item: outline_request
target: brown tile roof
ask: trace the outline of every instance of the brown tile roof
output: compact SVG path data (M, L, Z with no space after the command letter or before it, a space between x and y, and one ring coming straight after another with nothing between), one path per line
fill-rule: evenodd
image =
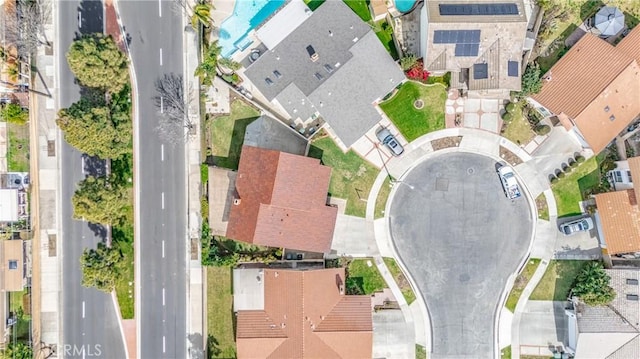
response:
M640 113L640 101L637 101L637 95L640 91L640 68L634 58L603 40L591 34L586 34L555 64L544 77L552 80L544 81L541 92L531 97L555 114L566 114L573 122L594 152L598 153ZM625 48L631 48L633 39L630 39ZM634 33L634 38L640 39Z
M640 199L640 156L627 159L627 161L631 175L632 182L635 178L636 181L634 185L635 197L636 199Z
M340 293L340 286L344 285L345 273L343 268L304 271L264 269L264 311L237 311L237 332L236 330L238 358L278 358L302 359L307 358L342 358L357 359L372 358L372 318L371 298L367 296L347 296Z
M640 63L640 26L636 26L628 35L624 37L615 47L627 55L635 59Z
M595 196L597 206L605 242L610 255L627 253L640 251L640 211L637 204L632 205L631 200L636 194L631 190L624 190L599 194Z
M227 228L227 237L238 240L261 245L280 247L324 253L330 250L337 213L337 208L326 205L331 168L321 165L317 159L248 146L243 146L236 183L236 191L241 203L232 205Z
M24 265L24 242L21 240L2 240L0 257L2 262L0 267L3 272L1 289L4 291L23 291ZM16 269L9 269L9 261L16 261Z

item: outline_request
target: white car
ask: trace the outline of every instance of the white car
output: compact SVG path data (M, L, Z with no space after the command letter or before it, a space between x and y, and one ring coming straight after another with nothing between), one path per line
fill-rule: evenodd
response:
M514 172L512 168L508 166L503 166L498 169L498 173L502 184L505 195L510 199L515 199L521 196L521 192L516 178Z
M594 224L592 218L586 217L587 218L582 218L572 221L564 223L559 226L560 231L565 235L568 236L572 235L578 232L588 231L594 228Z

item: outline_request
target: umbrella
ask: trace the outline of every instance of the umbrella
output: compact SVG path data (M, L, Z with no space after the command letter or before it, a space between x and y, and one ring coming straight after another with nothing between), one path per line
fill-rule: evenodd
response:
M611 36L615 35L621 31L624 27L624 15L619 9L615 7L605 6L598 11L595 17L595 26L600 32L602 36Z

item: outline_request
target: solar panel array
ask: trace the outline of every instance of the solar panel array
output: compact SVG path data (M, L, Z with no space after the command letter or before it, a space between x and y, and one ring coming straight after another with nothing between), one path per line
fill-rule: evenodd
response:
M473 75L474 79L487 79L488 77L488 64L484 63L479 63L481 64L474 64L473 67Z
M474 16L472 15L481 16L506 15L519 15L518 6L514 3L488 3L486 4L440 4L439 9L440 15L447 16L447 15L458 16Z
M464 57L477 56L479 52L479 44L475 43L477 44L456 44L455 49L455 56L462 57Z
M508 61L508 76L517 77L518 77L518 62L516 61Z
M434 30L434 36L433 43L438 44L471 44L480 42L480 30Z

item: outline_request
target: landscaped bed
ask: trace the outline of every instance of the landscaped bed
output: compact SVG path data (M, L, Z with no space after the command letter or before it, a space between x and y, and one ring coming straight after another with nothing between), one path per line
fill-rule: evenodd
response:
M380 274L375 264L374 258L365 258L363 259L355 259L351 260L347 268L347 274L348 272L346 283L347 291L356 294L359 290L360 294L369 295L387 288L386 282L385 281Z
M442 84L426 85L412 81L408 81L404 83L390 99L380 104L381 108L407 140L411 141L425 134L438 130L443 129L445 125L445 117L444 113L446 97L447 97L445 88ZM421 109L415 109L414 102L419 99L425 104Z
M113 239L113 245L116 246L122 255L122 259L118 264L118 277L116 281L116 293L121 314L124 319L134 319L134 295L135 297L133 282L134 284L134 255L133 242L134 240L133 227L115 227L112 229Z
M579 204L583 199L583 194L597 186L600 182L600 173L598 166L597 158L594 156L578 166L571 172L566 175L551 186L556 201L558 213L558 217L561 217L582 214Z
M502 132L502 136L519 145L525 145L531 141L535 137L535 133L531 128L529 121L523 116L522 104L519 102L514 104L515 106L512 114L512 119L509 121L505 121L504 131Z
M543 300L562 301L566 300L573 285L578 275L587 263L591 261L569 260L551 260L544 275L529 298L531 300Z
M208 358L236 358L236 353L234 326L233 301L231 280L232 276L232 269L228 267L206 267L207 273L207 330L208 336L206 340L208 348L209 354Z
M505 305L511 312L514 312L517 304L519 300L524 289L537 269L541 259L533 258L528 260L528 261L521 273L517 277Z
M28 125L22 125L11 123L7 123L7 135L8 139L7 158L7 168L9 171L22 172L29 172L29 129Z
M366 161L352 150L345 153L337 146L333 140L324 133L319 133L309 149L309 157L317 158L321 160L323 164L332 168L329 190L331 196L348 200L344 214L365 217L368 196L372 186L379 171L372 165Z
M389 271L398 285L404 297L408 304L410 304L416 300L416 296L411 287L409 282L400 268L394 259L389 257L382 258L383 259Z
M384 217L384 213L387 202L392 186L389 176L387 176L378 193L376 200L374 218L376 219Z
M211 150L208 161L217 166L230 169L237 170L244 138L246 127L260 115L257 110L240 99L236 99L231 104L231 113L228 115L213 117L208 120L208 126L207 133L208 139L207 143Z

